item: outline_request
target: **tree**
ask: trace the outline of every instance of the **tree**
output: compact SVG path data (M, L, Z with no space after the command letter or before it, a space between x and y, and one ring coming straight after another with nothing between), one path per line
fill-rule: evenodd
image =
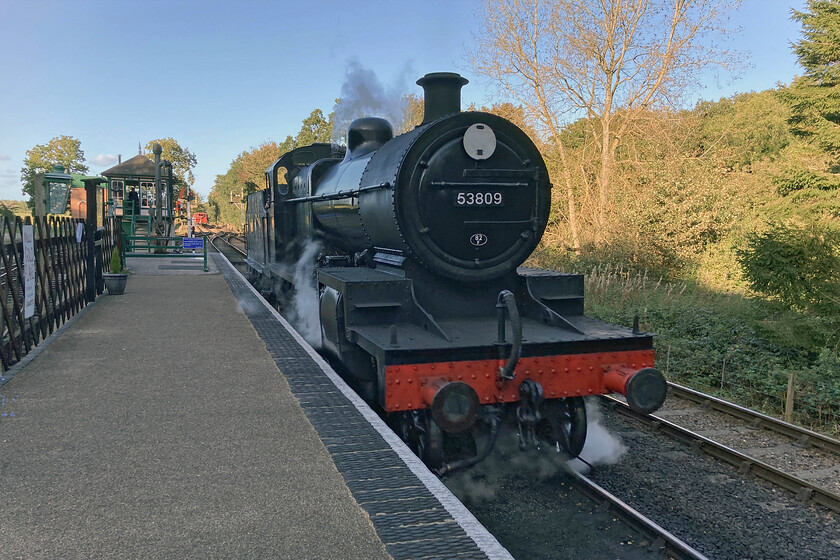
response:
M154 161L153 148L155 144L160 144L162 149L161 160L165 159L172 163L173 173L180 181L192 187L194 183L195 179L192 171L197 164L197 157L187 149L182 147L177 141L171 138L160 138L162 139L150 140L145 147L146 157Z
M752 289L767 296L776 297L789 306L803 311L827 316L840 314L840 285L836 282L840 274L840 232L811 225L803 227L788 225L773 225L766 231L753 233L748 236L746 246L737 251L738 260Z
M225 174L217 176L208 199L208 204L211 209L211 218L215 221L239 227L242 223L243 204L247 195L264 188L265 178L265 171L281 154L280 146L275 142L266 142L251 150L239 154Z
M414 94L407 94L403 96L402 101L404 108L403 116L399 121L394 123L394 134L397 135L410 131L422 123L424 115L424 99Z
M1 217L7 220L15 220L15 214L13 210L7 206L4 202L0 202L0 217Z
M321 109L314 109L307 118L303 120L302 126L295 139L295 147L303 146L318 142L329 142L333 127L333 112L326 119Z
M26 152L26 157L24 161L24 166L21 170L22 194L29 197L28 204L30 208L34 207L34 179L36 174L52 171L54 165L63 165L67 173L87 173L88 168L84 163L85 159L80 140L70 136L63 135L53 138L45 144L35 146Z
M265 142L256 147L239 154L225 174L217 176L208 199L212 220L237 226L242 226L242 203L247 195L265 187L265 170L283 154L295 148L318 142L329 142L332 133L333 115L325 117L322 110L315 108L303 122L295 137L289 136L281 143Z
M607 225L611 183L618 148L632 131L635 124L655 110L676 106L687 88L696 82L700 71L715 63L729 68L735 60L729 53L707 46L707 37L726 34L720 23L729 9L739 4L738 0L629 0L624 2L600 0L492 0L487 3L484 23L471 58L476 71L497 81L501 90L515 98L539 124L539 131L557 154L557 172L562 173L566 195L567 215L573 248L578 249L580 244L575 187L572 178L572 162L563 138L563 126L570 120L583 117L591 142L586 154L594 159L596 192L594 198L594 222L597 238L602 238Z
M789 120L793 132L807 141L832 154L834 171L840 167L840 3L835 0L808 0L806 12L793 11L792 19L799 21L803 24L803 38L793 45L793 49L805 70L805 74L793 82L789 88L782 93L782 97L791 107L792 114Z
M241 165L242 153L232 162L230 167L226 173L222 175L217 175L214 184L208 197L209 219L215 223L223 223L235 226L241 225L241 214L235 207L231 201L233 192L239 195L241 186L237 184L237 178Z
M236 198L240 198L265 187L265 171L281 154L281 147L275 142L266 142L238 156L240 160L236 170L236 181L240 188L239 193L234 193Z
M289 136L278 146L279 150L279 156L298 147L307 145L318 142L330 142L334 129L334 113L330 113L325 119L322 109L316 109L311 112L309 116L303 120L301 128L298 132L295 137Z
M793 49L800 63L806 69L805 80L818 85L832 85L840 83L840 3L836 0L807 0L807 11L803 12L792 10L792 19L802 23L804 36L800 41L793 45Z
M840 208L840 3L836 0L807 0L805 11L792 10L792 19L802 24L802 38L792 46L805 72L786 88L779 90L778 96L787 106L786 114L792 140L781 152L778 164L771 174L771 181L782 198L773 209L785 222L747 233L745 245L736 253L744 275L753 291L776 298L793 308L819 317L840 317L840 288L836 280L840 274L840 230L837 219Z
M494 114L511 122L524 131L535 142L539 142L539 137L529 122L525 109L520 105L516 105L509 102L503 102L494 104L489 107L485 106L478 108L472 105L467 109L470 111L479 111Z
M808 0L805 12L792 11L792 19L802 23L802 39L792 46L805 70L804 75L794 80L790 86L779 91L779 98L789 107L788 124L795 140L784 153L784 166L772 177L778 193L789 199L789 204L798 208L804 222L837 223L837 210L840 206L840 3L836 0Z
M740 169L764 158L777 158L783 149L789 145L793 139L787 120L790 114L790 108L780 100L777 90L768 90L758 93L753 92L737 95L717 101L700 101L693 112L700 118L699 126L693 126L689 129L691 157L702 157L712 152L724 158L728 167L734 169Z

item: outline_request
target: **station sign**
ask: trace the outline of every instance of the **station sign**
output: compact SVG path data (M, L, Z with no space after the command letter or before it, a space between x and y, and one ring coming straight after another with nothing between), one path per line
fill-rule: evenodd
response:
M204 249L204 237L183 237L183 249L187 250Z
M35 291L36 287L35 274L34 230L32 225L22 225L23 241L24 281L24 317L27 318L34 316L35 312Z

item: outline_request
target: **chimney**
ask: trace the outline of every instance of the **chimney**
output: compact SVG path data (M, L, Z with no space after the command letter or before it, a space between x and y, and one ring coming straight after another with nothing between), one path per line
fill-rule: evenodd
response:
M121 162L121 154L118 154L118 164L122 163Z
M436 72L427 74L415 82L424 89L424 118L422 124L428 123L448 115L460 112L461 106L460 90L469 81L456 73L446 72Z

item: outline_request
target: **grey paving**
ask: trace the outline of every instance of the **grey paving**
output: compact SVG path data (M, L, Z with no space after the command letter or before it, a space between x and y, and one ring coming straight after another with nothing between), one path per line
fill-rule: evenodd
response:
M218 272L217 267L209 254L207 261L208 272L204 272L204 259L201 253L191 254L186 253L175 257L127 257L126 267L138 275L204 275Z
M176 276L163 276L176 263L155 261L137 266L124 296L105 296L0 390L0 558L389 558L366 512L359 506L262 342L221 276L187 269ZM139 266L157 266L148 276Z
M338 376L290 327L286 328L277 314L256 297L256 291L220 257L216 264L277 365L282 370L308 418L327 447L356 500L368 513L388 552L397 560L455 558L512 560L512 556L500 544L425 466L385 424Z

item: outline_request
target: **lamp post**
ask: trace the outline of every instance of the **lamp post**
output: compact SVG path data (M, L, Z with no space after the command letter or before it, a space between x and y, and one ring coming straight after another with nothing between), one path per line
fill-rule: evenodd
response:
M190 191L190 187L189 183L186 183L186 188L185 192L186 196L186 202L187 224L187 237L192 237L192 223L191 210Z
M164 215L163 208L163 196L161 176L163 167L169 167L169 173L167 187L167 211L169 219L169 225L171 228L172 220L171 196L172 184L172 164L167 160L161 159L162 147L157 142L153 147L153 151L155 158L155 210L154 214L155 232L155 236L168 236L172 232L167 230L165 224L167 216Z
M166 235L171 236L175 234L173 230L175 221L174 208L174 195L173 172L172 164L170 161L164 160L168 168L168 178L167 182L168 188L168 202L167 206L169 214L169 231Z

